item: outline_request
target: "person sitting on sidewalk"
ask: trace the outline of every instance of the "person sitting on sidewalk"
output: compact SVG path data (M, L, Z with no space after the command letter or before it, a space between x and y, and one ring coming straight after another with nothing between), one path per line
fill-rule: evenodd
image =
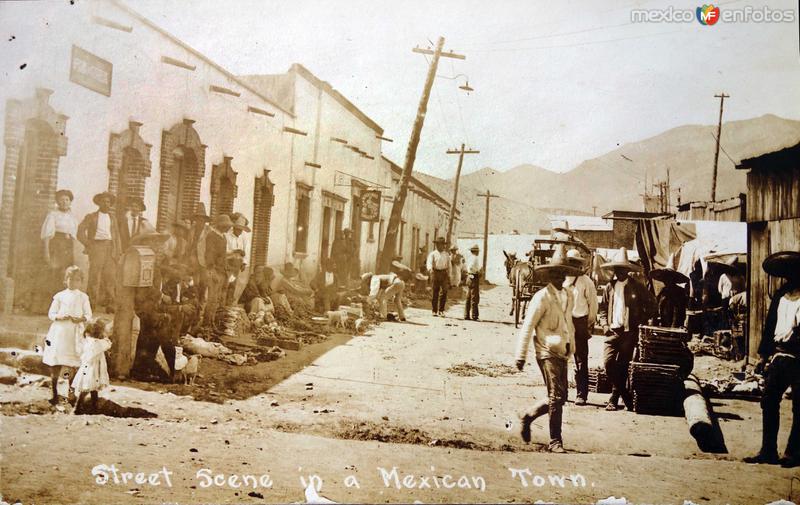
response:
M574 352L575 346L574 329L572 318L574 299L571 291L563 287L566 276L579 276L582 272L567 261L564 245L559 245L555 251L550 263L535 267L535 274L548 282L547 286L536 292L531 299L523 324L518 334L516 357L516 366L521 372L526 362L530 343L533 339L536 360L547 388L547 398L539 401L534 405L532 413L525 413L522 417L521 437L528 444L531 439L530 426L533 421L544 414L549 414L550 452L564 453L562 434L562 410L567 398L568 388L567 372L568 363Z

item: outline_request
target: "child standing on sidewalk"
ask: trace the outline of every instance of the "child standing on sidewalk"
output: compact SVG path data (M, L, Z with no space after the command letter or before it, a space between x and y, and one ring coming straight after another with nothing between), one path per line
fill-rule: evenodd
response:
M74 413L78 413L79 408L88 391L91 395L92 411L96 411L99 397L99 391L109 385L109 378L105 353L111 346L113 342L108 338L109 332L109 321L101 318L87 325L82 345L80 358L81 363L73 381L72 386L78 394Z
M69 379L68 386L72 382L73 370L81 364L76 345L82 338L84 325L92 316L88 295L78 289L78 285L83 279L83 275L80 269L74 265L67 268L65 272L65 289L55 294L48 315L52 322L46 337L42 360L44 364L50 366L52 386L52 393L51 404L56 405L58 401L58 394L57 390L58 380L64 367L69 367ZM73 398L72 388L69 387L69 401Z

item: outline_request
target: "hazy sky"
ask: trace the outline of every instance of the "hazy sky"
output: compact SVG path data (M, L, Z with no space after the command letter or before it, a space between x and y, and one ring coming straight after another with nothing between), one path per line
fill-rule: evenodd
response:
M662 9L671 4L661 1L584 1L350 0L326 1L296 0L125 0L129 5L235 74L280 73L297 61L334 86L383 127L394 143L384 143L384 153L402 165L427 68L426 57L410 51L415 45L430 46L440 34L446 38L445 47L468 56L465 61L442 58L422 135L416 168L446 178L455 173L456 158L443 152L464 142L482 151L480 155L467 157L466 172L485 166L502 169L529 162L556 171L567 171L585 159L605 153L620 144L643 139L682 124L716 124L719 103L712 95L723 90L732 96L726 101L725 120L747 119L767 113L800 120L800 57L797 12L793 23L720 23L706 27L694 20L689 23L631 23L631 8ZM757 2L738 0L717 3L723 11L747 8L798 9L796 0ZM445 79L465 73L475 91L469 95L457 88L465 78ZM699 4L675 1L673 7L694 10Z

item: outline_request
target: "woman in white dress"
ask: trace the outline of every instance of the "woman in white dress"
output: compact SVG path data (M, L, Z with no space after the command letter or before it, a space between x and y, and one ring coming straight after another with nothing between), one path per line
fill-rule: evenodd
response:
M74 263L74 246L76 238L78 223L71 211L71 204L74 197L71 191L62 189L56 192L55 196L57 208L48 213L42 225L41 238L43 245L44 258L49 275L47 283L42 287L47 290L45 300L49 300L53 293L57 292L63 284L63 277L65 269Z
M53 321L46 337L42 361L51 368L52 390L53 395L51 401L54 405L58 403L57 383L63 368L68 367L68 384L71 384L76 369L81 363L78 344L82 341L84 325L92 316L88 295L76 288L84 277L81 271L77 266L71 266L66 269L65 280L66 289L55 294L49 312L49 318ZM69 401L74 397L71 386L69 392Z

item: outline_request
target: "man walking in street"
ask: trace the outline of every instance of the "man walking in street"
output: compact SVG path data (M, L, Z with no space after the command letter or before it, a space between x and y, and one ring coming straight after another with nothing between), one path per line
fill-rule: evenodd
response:
M608 326L612 334L605 339L604 363L607 376L612 384L612 392L605 410L612 411L618 410L618 402L621 397L628 411L633 409L633 402L627 386L628 367L638 340L639 326L655 315L655 301L646 287L628 276L633 271L638 271L639 267L628 260L627 249L621 248L616 261L605 263L600 267L613 270L614 277L606 288L605 298L608 304Z
M567 253L567 260L582 271L578 276L568 276L564 282L564 287L571 291L574 301L572 320L575 331L575 349L574 353L576 390L577 394L575 404L579 406L586 405L588 396L588 342L591 337L591 330L594 326L598 310L596 286L589 276L583 273L585 264L579 250L573 249Z
M432 281L432 316L443 316L447 298L447 292L449 280L450 262L450 256L446 250L446 242L444 237L438 237L435 241L435 250L428 255L426 266Z
M772 254L765 259L762 265L765 272L772 276L785 278L786 282L772 297L765 322L758 352L761 358L756 367L756 373L763 370L764 384L761 402L762 414L762 444L758 455L743 459L747 463L778 464L787 468L800 466L800 252L785 251ZM779 459L777 449L777 442L780 420L780 403L788 387L792 387L792 408L793 418L787 445L783 457Z
M466 284L467 288L464 319L467 320L471 319L475 321L479 320L480 283L482 268L481 262L479 256L479 249L478 245L473 245L470 249L470 255L466 261L465 267L467 276Z
M573 302L572 291L562 288L567 275L574 276L580 275L581 271L567 263L563 245L559 245L549 263L535 267L535 274L548 284L533 295L517 339L516 366L520 371L524 368L531 340L533 340L536 360L547 388L547 399L540 400L534 406L532 413L525 413L522 417L521 437L528 444L531 439L530 424L545 413L549 415L550 452L564 453L561 424L563 404L566 402L568 389L567 370L569 360L575 350L574 329L572 322Z
M94 196L93 201L98 207L97 211L86 215L78 227L77 238L84 246L89 258L89 268L87 290L93 307L98 308L104 306L108 309L113 308L116 279L116 260L121 252L121 245L117 221L112 209L115 198L113 194L104 192Z
M225 303L226 283L228 277L227 258L226 252L227 244L225 233L231 229L233 223L228 215L220 214L215 219L205 238L205 247L204 258L207 271L208 292L206 310L204 316L204 324L213 326L215 322L217 309Z

